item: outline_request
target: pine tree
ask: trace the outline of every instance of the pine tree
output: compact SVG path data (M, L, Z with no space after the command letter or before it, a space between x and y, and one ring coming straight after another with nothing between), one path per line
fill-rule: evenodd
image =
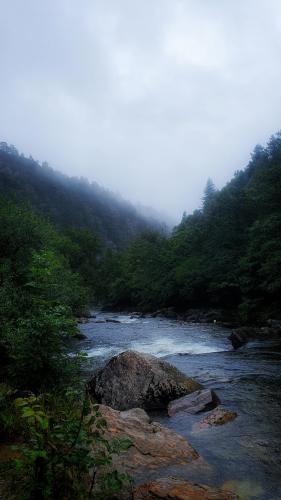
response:
M203 210L204 210L208 209L210 205L214 198L214 196L216 192L216 188L211 178L208 178L205 189L204 188L203 201Z

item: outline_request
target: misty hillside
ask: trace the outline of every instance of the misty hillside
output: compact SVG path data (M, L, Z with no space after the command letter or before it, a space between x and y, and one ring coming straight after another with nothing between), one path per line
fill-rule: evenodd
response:
M209 178L204 193L202 207L190 215L184 214L182 221L173 231L171 237L167 238L157 235L146 235L134 242L124 251L117 254L115 267L110 261L110 267L115 272L111 277L107 268L102 282L107 280L108 286L104 294L104 300L111 300L110 306L135 309L141 307L145 310L158 309L172 307L179 311L195 308L209 307L234 308L244 321L257 321L257 317L265 318L280 317L281 275L281 132L271 137L266 147L257 146L247 167L243 170L237 171L231 181L219 191Z
M97 233L111 246L121 247L148 229L154 228L161 229L161 223L152 218L146 217L138 212L133 205L117 197L111 192L102 188L95 182L89 183L87 179L81 178L71 178L54 170L45 162L41 165L31 157L27 158L19 154L15 147L2 142L0 146L0 193L10 198L27 201L36 211L48 217L50 221L63 228L63 226L87 229Z

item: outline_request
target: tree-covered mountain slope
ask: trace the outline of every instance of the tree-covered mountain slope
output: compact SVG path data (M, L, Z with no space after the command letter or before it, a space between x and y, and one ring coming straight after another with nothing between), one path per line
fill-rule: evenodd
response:
M248 321L256 321L258 316L269 317L281 317L281 132L272 137L266 147L257 146L247 167L243 170L236 172L233 178L226 186L218 191L209 179L204 193L202 206L191 215L184 214L181 222L174 230L170 237L148 234L132 243L127 250L114 256L115 263L111 255L104 272L104 283L108 283L104 295L105 299L121 307L129 305L133 308L141 308L148 310L166 307L173 307L179 310L185 310L190 308L215 307L238 309L241 319ZM108 275L111 268L112 276Z
M140 235L143 231L153 228L162 229L161 223L155 220L147 218L137 212L133 205L117 197L109 191L104 189L94 182L90 184L86 179L70 178L50 168L47 163L40 164L32 159L19 155L15 147L2 142L0 146L0 193L5 196L20 201L27 201L31 207L43 215L48 217L51 222L61 227L70 227L90 230L96 233L108 244L112 247L122 248L130 241Z

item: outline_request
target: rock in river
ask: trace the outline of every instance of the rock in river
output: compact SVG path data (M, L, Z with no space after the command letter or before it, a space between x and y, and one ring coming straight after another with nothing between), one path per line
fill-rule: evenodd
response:
M149 417L143 409L137 408L122 412L117 411L105 405L99 405L99 410L106 420L107 424L104 435L106 439L119 438L127 438L131 441L132 445L127 451L113 456L113 467L128 473L133 477L138 473L155 469L174 464L187 464L198 458L198 454L188 442L181 436L158 423L150 421Z
M237 349L242 346L253 340L268 340L281 339L281 328L278 324L278 322L272 324L270 323L271 326L265 327L248 327L246 326L234 329L231 334L229 338L234 348Z
M212 426L214 426L223 425L232 421L237 417L237 413L235 412L218 407L214 410L208 414L198 423L194 424L193 429L193 431L197 432L208 428Z
M219 398L213 390L205 389L196 391L191 394L170 402L168 405L168 412L169 416L173 416L179 413L183 413L194 414L204 411L210 410L216 407L220 402Z
M163 478L140 485L133 491L133 500L153 500L157 499L168 500L231 500L239 499L236 495L228 491L223 491L223 490L203 485L191 483L190 481L183 480L172 477Z
M147 409L162 409L166 408L169 402L182 396L203 388L200 384L194 380L186 376L170 364L153 356L131 351L126 351L112 358L103 369L97 371L89 383L89 390L92 396L99 402L118 410L125 410L137 407Z

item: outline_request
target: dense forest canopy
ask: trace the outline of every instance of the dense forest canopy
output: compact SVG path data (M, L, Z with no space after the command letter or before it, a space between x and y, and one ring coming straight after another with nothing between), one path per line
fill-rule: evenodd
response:
M257 146L247 167L243 170L236 172L232 180L222 190L217 190L210 178L207 182L202 202L202 207L190 215L184 215L180 224L174 228L171 237L166 237L156 232L148 232L134 242L123 252L109 255L104 268L104 278L103 283L107 283L103 291L103 298L110 306L139 308L150 310L165 307L172 307L181 310L197 307L219 307L239 310L240 319L247 321L254 321L261 318L280 315L281 275L281 132L272 137L266 147Z
M236 172L232 180L221 190L216 189L211 179L207 180L202 199L202 206L190 215L184 214L182 220L169 237L162 231L160 225L140 217L132 206L114 198L112 194L87 181L68 178L54 171L44 163L42 167L33 160L18 155L16 148L5 143L0 143L0 191L17 202L24 199L34 208L55 223L64 242L61 246L61 250L71 269L79 274L85 287L90 291L89 300L112 307L140 309L150 311L158 308L171 307L180 310L203 307L216 307L238 310L241 320L254 321L257 315L264 316L279 315L281 276L280 272L281 254L281 132L272 137L266 147L256 146L247 168Z
M165 225L155 219L143 216L135 209L133 205L123 200L107 190L102 188L95 182L90 183L86 178L71 178L53 170L45 161L41 165L31 157L27 158L19 154L15 146L9 145L5 142L0 142L0 193L18 200L26 201L37 211L43 215L48 217L50 221L61 227L67 227L87 229L99 235L106 244L114 248L120 248L139 235L143 231L149 228L165 229Z

